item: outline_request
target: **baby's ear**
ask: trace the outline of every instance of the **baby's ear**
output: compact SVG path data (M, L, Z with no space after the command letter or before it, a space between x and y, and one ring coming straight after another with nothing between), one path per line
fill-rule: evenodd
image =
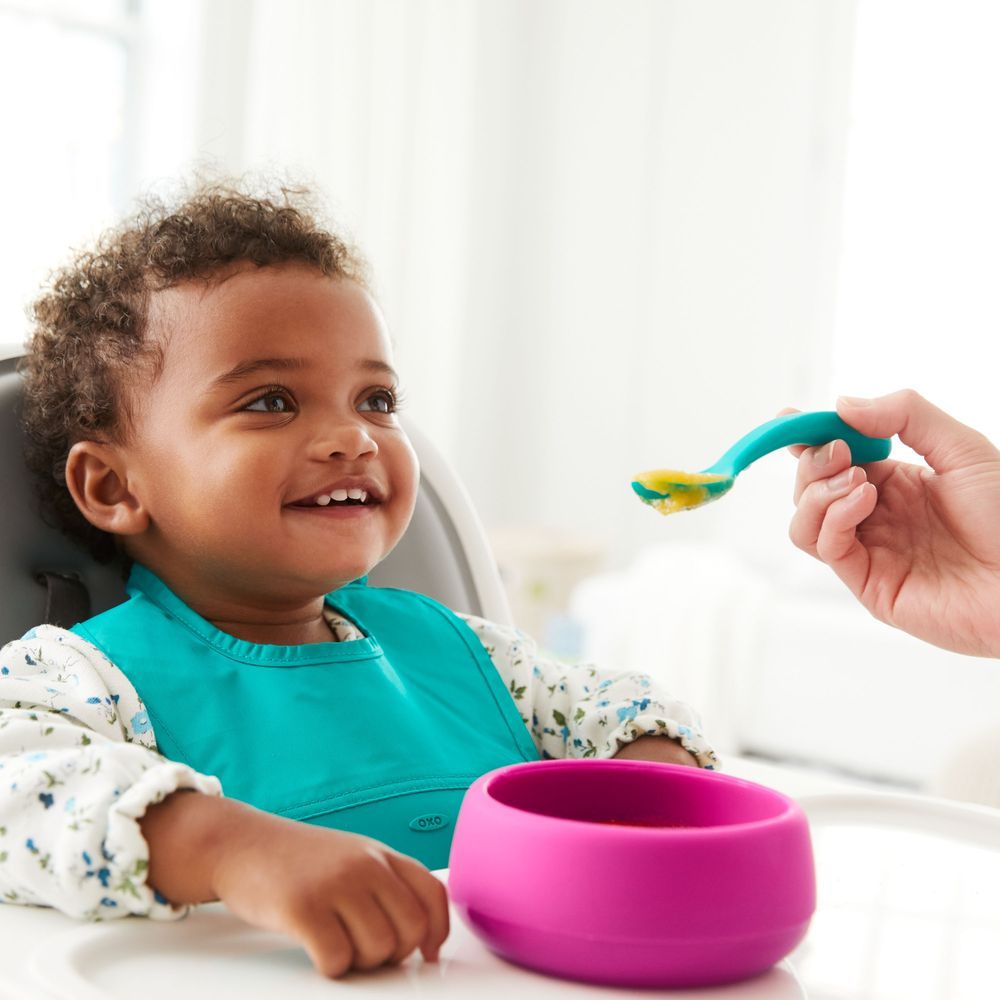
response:
M90 523L101 530L116 535L133 535L143 532L148 525L149 518L140 501L128 488L124 457L114 446L92 441L82 441L72 445L67 458L65 474L67 486L79 510Z

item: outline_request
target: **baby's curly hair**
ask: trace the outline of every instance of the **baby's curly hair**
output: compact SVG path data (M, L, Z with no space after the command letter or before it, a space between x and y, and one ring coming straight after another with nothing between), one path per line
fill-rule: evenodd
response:
M349 278L367 287L367 266L356 249L318 223L309 190L282 186L277 193L256 197L230 184L204 184L173 202L150 196L133 216L100 237L95 247L78 253L69 264L55 272L32 308L34 325L20 369L24 383L22 422L26 437L25 456L43 519L106 564L121 555L116 537L91 525L77 508L66 485L65 470L69 449L79 440L127 443L132 431L132 404L136 390L155 382L163 367L162 345L146 330L150 293L192 280L210 281L242 261L261 267L297 261L314 267L324 275Z

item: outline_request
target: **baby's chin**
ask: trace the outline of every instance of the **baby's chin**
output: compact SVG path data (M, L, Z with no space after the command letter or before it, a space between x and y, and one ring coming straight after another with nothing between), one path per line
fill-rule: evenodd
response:
M359 580L367 576L377 563L350 564L331 571L308 576L295 585L297 590L301 588L304 595L313 596L319 596L327 594L355 581Z
M269 604L272 599L276 604L303 603L321 597L366 576L377 562L352 561L332 565L308 567L282 567L272 566L247 573L241 573L239 587L245 599L257 599Z

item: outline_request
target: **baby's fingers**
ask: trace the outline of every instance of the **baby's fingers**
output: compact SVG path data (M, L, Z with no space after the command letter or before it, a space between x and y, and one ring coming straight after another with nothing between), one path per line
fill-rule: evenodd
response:
M294 932L301 940L304 948L317 971L327 978L338 978L350 970L354 961L355 949L347 930L335 912L325 912L320 919L314 916L301 921Z
M430 917L422 902L404 880L397 877L392 883L381 886L377 892L378 901L395 926L399 946L389 960L391 964L402 962L417 948L425 943L431 926Z
M400 940L399 932L387 913L374 897L364 892L351 897L340 904L337 913L355 948L351 967L362 970L371 970L395 959Z
M850 467L829 478L819 480L806 484L797 497L797 509L789 526L789 537L796 546L817 558L822 558L817 551L818 542L831 506L851 493L865 478L865 471L859 467ZM810 463L810 455L801 460L805 465Z
M877 500L877 490L871 483L863 482L852 490L848 495L837 500L830 505L823 520L816 544L816 556L830 566L856 597L861 597L870 569L870 558L867 551L857 538L856 531L858 525L874 511Z
M427 919L426 934L420 944L421 951L426 961L436 961L441 947L448 936L450 928L450 918L447 891L442 883L423 866L404 855L389 853L386 858L395 872L409 888L422 906Z

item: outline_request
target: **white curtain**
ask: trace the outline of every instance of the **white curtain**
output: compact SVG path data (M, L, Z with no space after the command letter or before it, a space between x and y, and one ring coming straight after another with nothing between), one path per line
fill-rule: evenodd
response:
M231 171L283 170L316 183L373 261L379 293L393 330L413 414L453 459L488 526L525 525L597 538L622 560L665 532L680 540L731 533L753 547L742 512L732 530L723 511L664 522L633 499L627 483L637 470L662 464L701 468L782 405L825 404L854 4L781 0L629 0L373 0L214 2L203 7L205 81L198 111L200 151Z

